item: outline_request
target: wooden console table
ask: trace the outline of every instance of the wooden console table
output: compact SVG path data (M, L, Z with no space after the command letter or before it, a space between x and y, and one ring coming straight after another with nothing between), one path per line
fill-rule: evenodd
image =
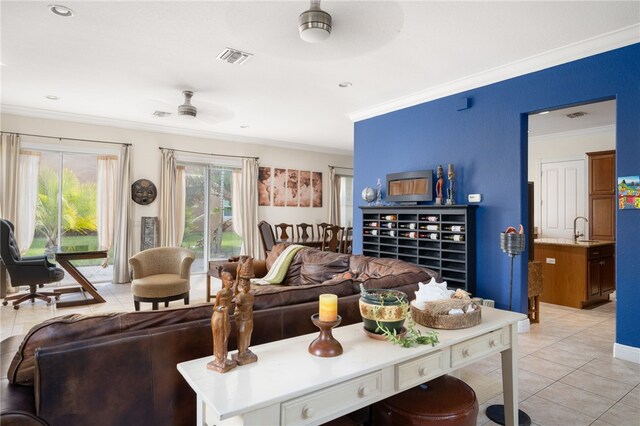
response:
M517 360L517 322L527 317L523 314L483 307L481 323L475 327L459 330L438 330L440 343L434 347L427 345L408 349L366 337L361 323L333 329L333 334L342 344L345 353L333 358L321 358L309 354L307 348L317 333L286 339L252 347L259 358L257 363L238 367L224 374L215 373L205 368L212 356L181 363L176 367L197 394L197 425L317 425L366 406L496 353L501 353L506 425L517 424L518 399Z

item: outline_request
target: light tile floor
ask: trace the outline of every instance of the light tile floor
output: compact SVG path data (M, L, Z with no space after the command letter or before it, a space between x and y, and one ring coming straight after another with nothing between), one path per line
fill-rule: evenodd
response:
M640 365L616 359L612 355L615 333L615 301L587 310L579 310L551 304L541 304L541 323L531 325L531 332L519 335L519 392L520 408L531 416L534 425L545 426L640 426ZM23 304L18 311L6 306L0 307L0 340L12 335L26 333L32 326L48 318L73 313L88 314L107 311L134 311L130 285L105 283L95 285L107 302L81 307L57 308L41 302ZM487 405L502 404L500 356L495 355L460 370L460 377L474 388L481 404L477 425L494 425L484 414ZM192 275L191 304L205 302L205 275ZM170 307L182 306L182 301L171 302ZM142 310L151 310L151 304L142 304ZM214 280L214 288L219 288L219 280Z

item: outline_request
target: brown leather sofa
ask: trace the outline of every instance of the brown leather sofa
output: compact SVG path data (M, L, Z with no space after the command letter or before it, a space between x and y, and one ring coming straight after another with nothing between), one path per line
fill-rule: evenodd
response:
M176 363L212 355L211 303L181 308L149 312L109 313L89 316L81 315L68 315L48 320L32 328L24 338L12 337L2 342L2 366L0 424L5 425L113 425L117 424L192 425L196 422L196 396L176 369ZM318 331L308 318L318 311L317 295L304 302L301 293L311 292L312 284L298 285L288 284L283 286L267 286L254 289L262 296L256 297L252 346ZM351 279L344 274L319 284L323 292L331 292L339 279L343 288L351 288L349 294L341 294L338 301L338 311L342 318L341 326L360 322L358 278L368 287L385 284L406 292L413 298L418 282L430 279L435 273L396 260L348 256ZM303 261L322 260L326 255L309 252L293 262L302 268ZM236 349L235 323L232 319L230 350ZM295 282L295 265L288 278ZM331 255L324 260L332 261L336 258ZM301 287L298 291L286 287Z

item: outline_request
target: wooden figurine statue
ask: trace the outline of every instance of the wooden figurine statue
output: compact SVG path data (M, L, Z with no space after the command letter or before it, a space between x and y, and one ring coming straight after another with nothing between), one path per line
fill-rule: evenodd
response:
M222 272L222 288L217 293L213 309L213 313L211 321L211 325L213 336L213 346L214 360L207 364L207 368L222 373L230 370L237 366L236 362L228 358L228 341L230 334L231 328L229 312L233 295L232 287L234 283L232 275L228 272Z
M442 165L438 165L437 170L436 194L435 206L436 205L442 205L443 203L443 194L444 178L443 176L444 174Z
M249 257L241 260L241 265L239 265L235 298L236 298L236 306L235 315L237 330L237 341L238 353L232 355L233 359L240 365L250 364L257 361L257 356L249 348L253 326L253 305L255 297L250 291L251 287L250 279L255 277L253 266L253 258Z
M453 164L448 164L448 172L449 188L447 189L448 197L446 201L447 206L448 205L453 205L455 204L454 199L454 180L455 172L454 174Z

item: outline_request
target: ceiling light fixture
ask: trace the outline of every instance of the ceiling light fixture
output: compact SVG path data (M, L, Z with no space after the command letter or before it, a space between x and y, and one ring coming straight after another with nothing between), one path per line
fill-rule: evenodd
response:
M48 7L51 12L59 16L66 17L70 17L74 15L74 12L69 8L65 6L61 5L52 4L48 6Z
M547 114L551 111L543 111L539 113L538 114L538 115L542 115Z
M54 95L48 95L47 94L46 99L51 100L59 100L59 97Z
M299 27L300 37L307 42L314 43L323 41L329 38L332 27L332 20L331 15L320 8L320 0L310 0L310 9L300 14L299 19Z
M352 83L347 81L348 82L342 82L337 85L341 88L347 88L352 86Z

